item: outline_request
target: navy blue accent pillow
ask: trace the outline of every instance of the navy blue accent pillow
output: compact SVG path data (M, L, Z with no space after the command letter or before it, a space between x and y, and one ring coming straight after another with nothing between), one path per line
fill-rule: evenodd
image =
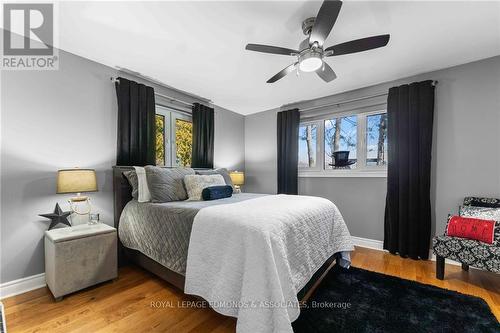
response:
M229 185L226 185L222 186L214 186L208 187L203 189L202 193L202 197L204 201L214 200L231 197L233 192L233 188Z

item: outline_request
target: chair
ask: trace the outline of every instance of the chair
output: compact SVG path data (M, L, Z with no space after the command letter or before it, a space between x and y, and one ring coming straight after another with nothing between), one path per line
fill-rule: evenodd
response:
M468 271L469 266L496 273L500 273L500 233L497 222L494 241L491 245L479 241L443 235L440 235L433 238L433 252L436 256L436 279L444 280L445 258L460 262L463 270ZM472 206L481 207L500 208L500 199L469 197L465 197L463 204L465 206Z

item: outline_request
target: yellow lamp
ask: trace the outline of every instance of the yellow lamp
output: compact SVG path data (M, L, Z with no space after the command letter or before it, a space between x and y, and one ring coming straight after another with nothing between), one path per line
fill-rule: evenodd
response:
M245 179L244 172L237 171L233 171L231 172L230 173L230 177L233 183L235 190L236 193L240 193L241 192L240 185L244 185Z
M94 169L82 169L77 168L73 169L67 169L59 170L57 176L57 194L72 193L76 193L76 196L70 199L70 206L72 211L79 215L85 215L90 213L91 209L90 200L88 196L82 196L81 192L95 192L98 190L97 185L97 177ZM76 204L78 202L86 202L88 209L85 211L78 211Z
M81 196L81 192L97 192L97 180L95 170L91 169L80 169L66 169L58 171L57 180L57 194L68 193L77 193L76 197L72 198L72 201L83 201L87 199L87 196Z

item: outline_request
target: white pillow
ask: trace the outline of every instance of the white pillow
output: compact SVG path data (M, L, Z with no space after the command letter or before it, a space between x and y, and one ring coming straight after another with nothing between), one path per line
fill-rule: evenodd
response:
M136 171L138 182L138 202L147 202L151 201L151 196L148 185L147 181L146 174L144 167L138 167L134 166L135 171Z
M186 175L184 178L184 182L188 196L188 200L202 200L202 193L203 189L208 187L215 186L220 186L227 185L222 175L218 174L212 175Z

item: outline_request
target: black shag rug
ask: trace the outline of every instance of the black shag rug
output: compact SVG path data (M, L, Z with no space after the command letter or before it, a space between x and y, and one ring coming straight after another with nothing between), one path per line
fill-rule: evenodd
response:
M480 298L416 282L352 267L348 270L335 265L320 284L301 312L300 316L293 324L294 332L298 333L307 332L324 333L339 332L393 332L397 333L406 332L434 332L438 333L453 332L500 332L500 324L485 301Z

